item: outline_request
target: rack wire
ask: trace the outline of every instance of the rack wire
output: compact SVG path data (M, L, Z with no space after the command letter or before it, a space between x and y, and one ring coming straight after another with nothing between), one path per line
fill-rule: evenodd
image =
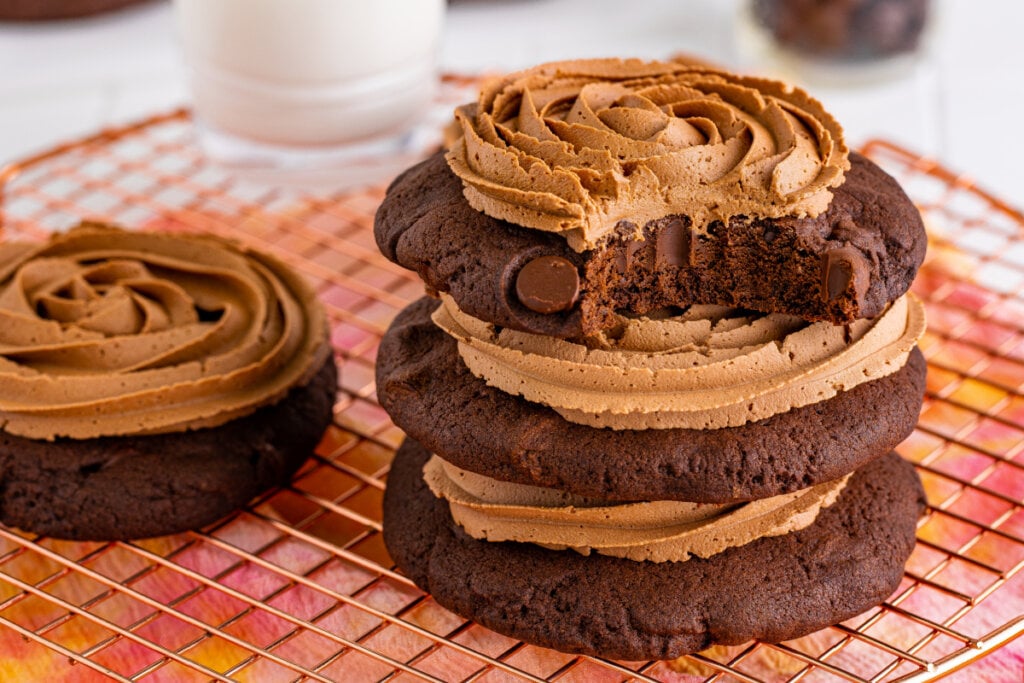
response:
M971 181L889 143L874 140L861 150L899 178L925 214L931 233L930 256L914 287L927 305L930 327L921 344L929 363L928 391L918 427L899 451L918 465L930 501L902 584L884 605L839 625L788 643L719 647L669 662L615 662L556 653L496 634L446 611L394 569L381 540L380 503L392 454L403 436L374 401L373 363L380 337L397 311L423 293L420 281L378 254L369 228L383 188L315 195L248 182L210 165L197 150L189 112L178 111L72 143L0 169L0 227L5 239L39 238L89 217L144 229L213 232L273 251L312 280L329 312L340 377L334 424L291 484L265 493L243 510L199 531L132 542L90 543L60 541L0 527L0 680L503 681L930 681L967 665L977 672L1011 651L992 654L1024 632L1024 302L1024 216Z

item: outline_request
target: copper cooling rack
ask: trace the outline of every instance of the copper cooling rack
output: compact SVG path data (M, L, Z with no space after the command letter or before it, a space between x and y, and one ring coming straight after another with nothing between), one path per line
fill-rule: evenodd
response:
M312 279L329 310L341 376L334 423L313 457L288 487L268 492L245 509L201 531L128 543L79 543L51 540L0 527L0 680L229 680L662 681L933 680L967 665L978 677L995 661L1000 672L1021 670L1018 647L997 651L1024 631L1024 392L1024 247L1022 214L938 165L883 142L868 143L864 151L898 177L925 212L935 239L916 288L927 304L931 330L921 343L929 362L929 388L919 427L900 451L918 464L931 503L902 584L884 605L842 624L789 643L719 647L672 662L615 662L561 654L508 639L450 614L395 571L381 541L380 502L393 450L403 438L374 400L373 363L380 336L395 313L423 292L419 280L378 255L369 227L383 188L318 196L249 184L206 163L195 147L189 114L175 112L65 146L0 170L0 226L6 238L42 236L88 217L149 229L210 231L272 250Z

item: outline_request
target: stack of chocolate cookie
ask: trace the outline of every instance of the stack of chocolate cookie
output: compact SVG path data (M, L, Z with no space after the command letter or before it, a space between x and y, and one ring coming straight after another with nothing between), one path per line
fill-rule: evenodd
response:
M789 639L848 618L881 601L899 584L924 497L914 469L891 451L917 423L926 365L915 345L925 325L921 303L906 293L925 252L921 217L896 183L869 160L846 150L840 126L809 95L780 83L678 64L596 60L545 65L489 83L476 103L456 110L461 135L450 149L412 168L394 181L377 215L376 239L386 257L418 273L436 297L419 300L400 313L380 346L376 378L379 401L409 437L396 455L384 500L385 541L397 565L440 603L497 631L554 649L628 659L670 658L718 643Z

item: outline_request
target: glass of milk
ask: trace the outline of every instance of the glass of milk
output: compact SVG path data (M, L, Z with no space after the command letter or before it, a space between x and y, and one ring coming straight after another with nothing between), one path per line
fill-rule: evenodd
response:
M437 83L437 57L445 0L174 0L180 36L190 76L194 109L203 148L218 160L241 165L287 167L330 166L377 153L400 151L415 143L410 132L429 110Z

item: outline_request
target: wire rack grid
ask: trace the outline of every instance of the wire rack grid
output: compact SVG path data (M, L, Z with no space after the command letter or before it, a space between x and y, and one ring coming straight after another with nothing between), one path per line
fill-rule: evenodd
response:
M880 141L862 150L897 176L921 207L932 231L931 254L914 287L927 306L931 326L921 345L929 361L928 391L919 426L900 450L918 465L930 501L904 581L885 604L845 623L788 643L721 647L667 662L614 662L553 652L498 635L446 611L394 569L381 540L380 503L392 454L403 436L374 401L373 362L380 337L394 314L424 291L418 279L378 254L370 228L383 188L315 195L245 182L207 163L195 146L190 114L182 110L67 145L0 170L0 228L5 239L39 239L88 217L145 229L214 232L273 252L310 278L328 309L340 375L334 422L313 456L288 486L267 492L243 510L199 531L133 542L91 543L59 541L0 527L0 680L500 681L927 681L969 665L977 672L1024 629L1024 387L1024 239L1024 215L937 164Z

